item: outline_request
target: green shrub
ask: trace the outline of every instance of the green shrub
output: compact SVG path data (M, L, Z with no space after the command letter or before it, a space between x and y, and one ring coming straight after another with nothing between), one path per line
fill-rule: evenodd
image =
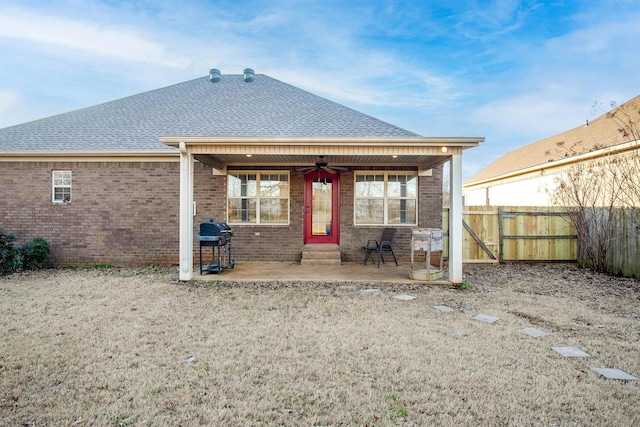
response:
M0 229L0 275L6 275L12 273L19 268L20 262L17 252L12 243L16 240L15 235L7 233L4 230Z
M21 260L21 267L24 269L33 270L45 268L50 249L49 243L44 239L40 237L36 237L27 243L21 246L18 250Z
M15 235L7 233L0 228L0 275L6 275L24 269L32 270L44 268L45 267L50 248L49 244L45 239L38 237L17 248L13 247L16 239Z

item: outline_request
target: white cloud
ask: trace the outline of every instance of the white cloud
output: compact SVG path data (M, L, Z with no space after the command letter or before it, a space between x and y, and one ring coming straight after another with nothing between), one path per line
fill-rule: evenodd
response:
M19 42L24 42L31 50L34 45L44 50L56 49L81 55L78 59L87 57L104 57L113 59L159 65L170 68L182 68L188 63L186 59L169 52L161 43L151 40L130 27L110 25L106 23L93 20L81 20L51 15L39 14L26 10L14 8L4 9L0 17L0 39L12 39Z
M614 21L610 20L602 21L594 18L594 24L588 24L575 31L562 36L550 39L545 47L549 54L565 62L578 60L582 63L591 64L597 67L633 62L638 63L639 59L635 53L640 35L640 28L637 24L640 19L640 13L630 13L617 17Z
M24 100L20 92L16 90L10 89L0 89L0 117L5 117L9 112L13 112L18 109L24 104Z
M571 99L555 96L551 93L540 93L532 92L503 99L499 99L481 106L469 114L468 119L490 131L508 135L531 136L533 143L537 137L551 136L555 132L559 132L578 126L588 118L589 105L577 105ZM567 127L570 123L574 123L572 127Z
M37 117L47 114L39 104L31 101L19 90L4 88L0 88L0 128L10 126L32 120Z
M497 1L473 3L469 2L464 4L460 19L455 29L467 37L480 40L487 40L502 36L519 28L523 23L523 17L526 13L521 1L517 0L497 0Z

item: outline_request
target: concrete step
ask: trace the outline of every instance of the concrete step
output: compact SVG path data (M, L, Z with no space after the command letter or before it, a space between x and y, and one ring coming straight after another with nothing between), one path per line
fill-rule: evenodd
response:
M305 258L301 259L301 265L306 266L340 266L341 264L341 260L339 259L303 259Z
M341 253L338 245L305 245L303 248L301 260L301 264L307 266L337 266L341 265Z
M302 251L302 259L329 259L336 258L340 260L341 256L339 249L338 251L322 251L318 252L312 251Z
M338 245L334 244L308 244L303 246L303 250L317 252L335 251L339 251L340 249Z

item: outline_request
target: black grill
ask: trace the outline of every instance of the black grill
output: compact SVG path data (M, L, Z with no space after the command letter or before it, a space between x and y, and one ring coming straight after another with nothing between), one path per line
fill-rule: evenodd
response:
M212 218L209 222L205 222L200 224L200 237L208 237L213 239L205 239L211 241L219 240L221 245L223 245L230 241L233 234L230 227L226 223L215 221Z
M234 268L234 263L231 253L231 239L233 234L230 227L225 223L212 220L208 222L201 223L199 236L195 239L200 243L200 275L204 271L215 272L219 274L226 268ZM202 247L212 247L212 258L210 264L203 266L202 255Z

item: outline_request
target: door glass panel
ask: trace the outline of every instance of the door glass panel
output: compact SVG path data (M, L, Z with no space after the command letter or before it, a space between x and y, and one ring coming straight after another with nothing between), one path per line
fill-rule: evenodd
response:
M312 184L312 235L321 236L328 236L332 235L332 226L331 222L332 218L332 178L314 178Z

